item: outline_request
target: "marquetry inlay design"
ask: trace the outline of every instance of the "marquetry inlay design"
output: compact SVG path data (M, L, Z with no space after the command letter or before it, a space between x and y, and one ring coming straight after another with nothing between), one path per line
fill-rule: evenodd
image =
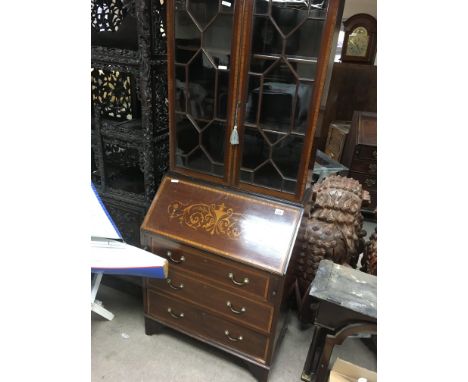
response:
M233 209L225 206L224 203L218 205L214 204L205 204L201 203L193 204L186 204L176 201L169 204L168 211L170 219L178 219L181 225L185 225L195 230L203 230L212 235L222 235L234 240L239 239L241 232L241 222L245 216L239 213L235 213Z

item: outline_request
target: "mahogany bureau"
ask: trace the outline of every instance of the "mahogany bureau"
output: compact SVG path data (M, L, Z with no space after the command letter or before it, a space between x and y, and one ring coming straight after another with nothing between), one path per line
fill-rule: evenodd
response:
M303 211L302 207L204 184L172 175L165 177L141 227L141 244L157 255L166 257L169 261L169 271L167 280L146 279L144 286L145 329L147 334L156 334L162 325L170 327L234 355L246 361L252 373L261 381L267 381L274 350L285 322L287 293L292 281L287 272L290 257Z
M144 291L146 332L153 335L163 324L245 360L259 380L266 381L284 324L287 298L294 279L287 269L301 219L310 158L323 90L328 79L327 70L332 62L344 6L344 0L308 0L303 2L194 0L166 0L166 4L169 138L169 173L162 182L141 227L141 244L158 255L166 257L170 263L167 281L145 281Z

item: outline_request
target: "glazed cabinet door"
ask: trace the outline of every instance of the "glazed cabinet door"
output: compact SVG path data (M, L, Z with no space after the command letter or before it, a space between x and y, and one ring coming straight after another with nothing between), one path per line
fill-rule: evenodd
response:
M185 174L203 178L217 182L223 182L227 177L226 160L227 156L228 106L232 96L233 58L234 12L237 7L236 0L169 0L168 5L168 38L169 102L171 137L171 169Z
M168 4L169 100L171 136L171 169L184 174L213 181L249 191L299 202L303 196L320 100L333 46L333 41L339 30L344 0L170 0ZM233 129L238 131L239 143L232 139Z
M307 166L317 114L321 91L317 86L324 76L330 49L321 49L329 36L325 35L328 11L331 3L335 3L333 12L336 16L338 1L331 0L250 0L254 3L251 18L252 22L248 40L248 54L244 92L243 139L239 156L238 184L242 188L264 193L269 191L273 195L293 200L302 198L304 180L307 175ZM333 28L326 33L333 32Z

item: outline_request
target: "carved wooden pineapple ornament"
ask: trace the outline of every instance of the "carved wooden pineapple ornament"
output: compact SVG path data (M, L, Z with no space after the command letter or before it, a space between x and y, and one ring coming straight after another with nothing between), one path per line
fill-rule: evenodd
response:
M363 219L360 211L363 203L370 202L369 193L363 189L360 183L356 180L337 175L333 175L314 185L312 191L312 195L303 216L293 252L294 275L296 279L296 295L300 312L304 311L303 306L306 300L308 289L322 259L328 259L339 264L348 264L355 267L360 253L363 251L366 232L362 230L362 223Z

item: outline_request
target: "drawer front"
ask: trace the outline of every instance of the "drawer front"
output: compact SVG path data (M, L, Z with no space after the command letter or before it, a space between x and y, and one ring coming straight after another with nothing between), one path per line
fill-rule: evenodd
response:
M168 246L161 243L156 239L152 239L151 251L160 256L167 258L169 262L169 270L174 269L180 269L198 273L236 291L236 293L249 293L266 300L268 296L269 278L268 273L256 270L228 260L223 259L217 256L199 252L195 250L183 247L181 248L168 248Z
M377 148L376 146L372 146L358 145L355 149L355 157L359 159L369 159L376 160L377 158Z
M350 169L352 171L360 172L375 176L377 175L377 164L375 160L364 160L356 158L354 158Z
M146 284L150 287L156 288L174 296L186 299L192 302L221 315L228 319L233 320L242 325L245 325L268 334L270 330L272 322L274 310L272 306L266 304L262 304L206 283L193 278L182 272L175 269L171 269L167 280L148 279Z
M190 304L176 298L147 289L145 312L150 316L172 327L178 328L198 337L213 341L217 344L255 358L260 361L265 362L269 343L268 337L222 319L208 313Z
M352 171L350 171L348 175L350 177L359 181L362 185L365 190L370 191L376 191L377 189L377 180L375 175L360 173Z

